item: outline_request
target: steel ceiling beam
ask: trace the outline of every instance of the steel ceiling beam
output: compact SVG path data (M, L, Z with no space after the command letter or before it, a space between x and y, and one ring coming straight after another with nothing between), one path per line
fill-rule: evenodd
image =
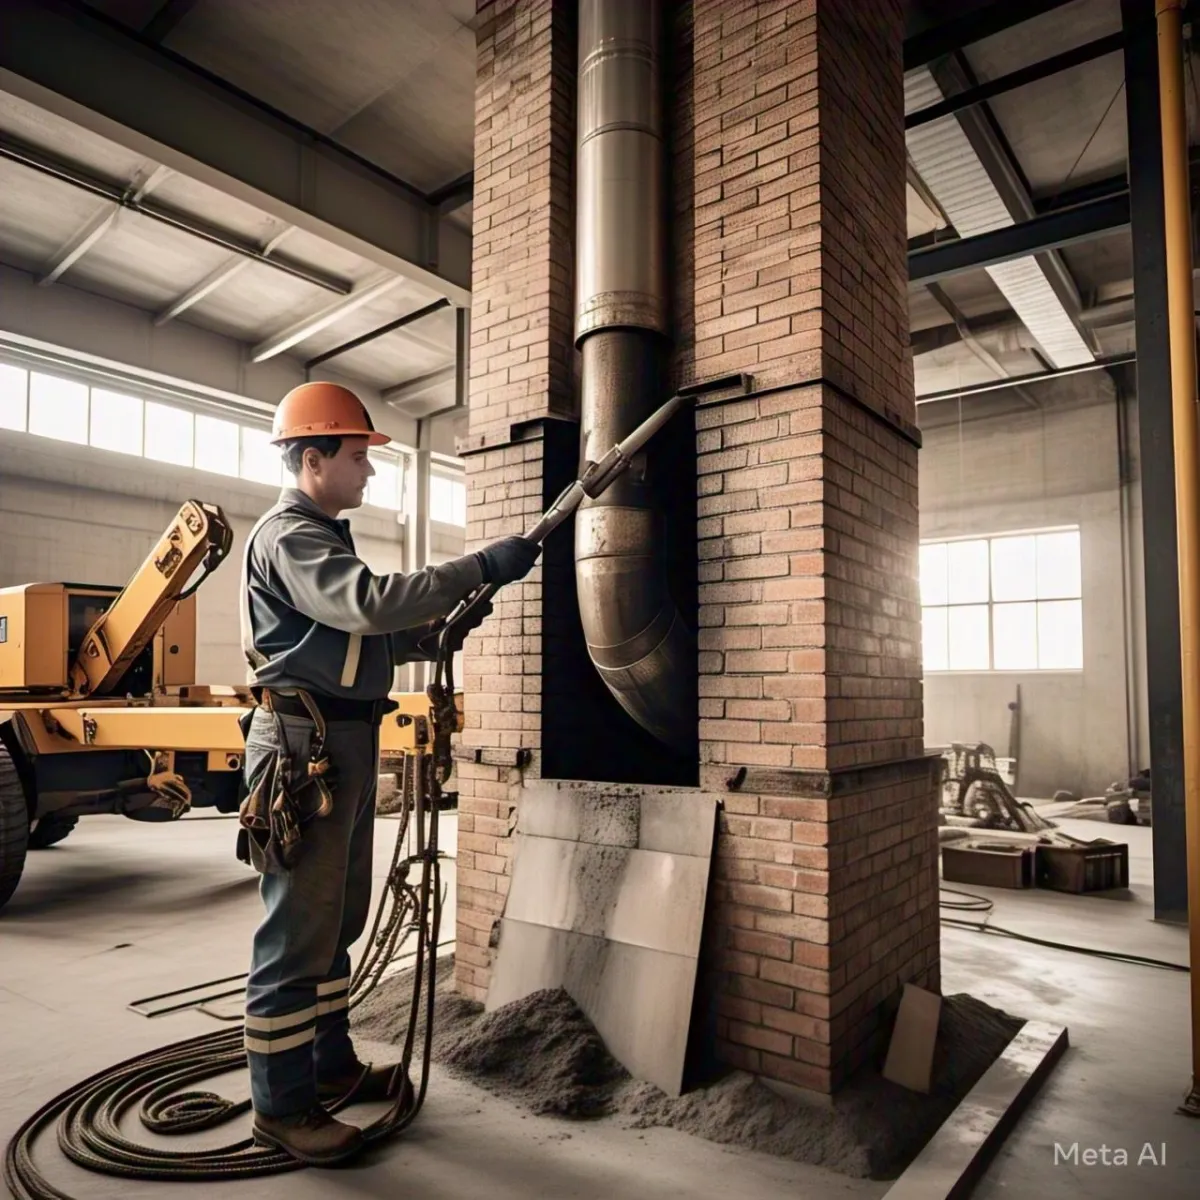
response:
M141 35L149 41L157 43L165 40L169 35L197 4L199 0L165 0L153 15L141 28Z
M250 265L251 259L236 257L220 266L154 317L154 326L162 326L214 293ZM294 231L294 227L286 227L261 247L262 256L267 257Z
M63 0L6 0L0 7L0 88L280 219L465 305L470 304L470 233L444 221L419 191L355 153L88 7Z
M904 45L904 70L908 71L927 64L977 42L1064 6L1069 0L994 0L991 4L906 38Z
M127 209L147 218L328 291L346 295L351 289L351 284L292 261L279 258L269 258L258 248L235 235L183 213L146 199L139 199L123 185L102 179L11 138L0 136L0 158L20 165L80 190L111 202L119 209Z
M429 193L428 200L443 216L458 210L473 199L474 179L474 172L470 171L440 188Z
M101 209L61 248L37 282L40 287L53 284L101 240L103 236L114 224L121 210L121 205ZM156 187L173 173L169 168L158 166L139 184L135 182L130 188L131 198L134 204L138 204Z
M1089 201L1129 191L1129 172L1123 172L1042 197L1035 201L1037 213L1046 213L1074 206ZM1200 181L1200 147L1193 147L1190 152L1189 162L1194 187Z
M941 102L907 115L905 119L906 130L915 128L985 102L993 98L1121 50L1126 39L1121 31L1100 38L994 79L974 86L949 97Z
M1003 390L1015 389L1042 382L1102 369L1108 369L1136 361L1135 353L1126 353L1101 358L1089 363L995 380L983 383L952 388L916 396L916 404L921 405Z
M250 360L258 364L289 349L333 324L358 309L403 285L406 280L395 276L375 277L357 286L349 294L318 312L304 317L277 333L255 345L250 352Z
M910 282L925 283L1069 245L1128 229L1130 222L1130 209L1128 192L1099 199L1070 209L1056 210L998 230L910 253L908 257Z
M333 358L357 348L392 332L399 330L449 306L449 300L442 298L396 319L320 354L305 363L305 369L309 370Z
M985 105L978 105L956 114L956 121L977 156L1013 221L1019 223L1039 215L1030 194L1027 180L1017 164L1010 147ZM1061 255L1051 250L1037 254L1037 266L1066 315L1093 356L1098 355L1099 349L1092 336L1079 325L1078 314L1082 305L1077 286ZM943 96L959 94L979 84L962 53L955 53L938 61L929 70ZM915 133L908 136L919 138L924 135Z
M457 364L452 364L427 374L390 387L381 392L381 398L386 402L394 405L426 394L432 389L441 387L448 383L456 380Z

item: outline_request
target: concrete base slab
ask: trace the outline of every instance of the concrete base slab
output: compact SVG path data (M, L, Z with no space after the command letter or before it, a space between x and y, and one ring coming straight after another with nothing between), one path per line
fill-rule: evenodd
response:
M968 1195L986 1168L986 1164L1068 1045L1067 1029L1040 1022L1028 1022L886 1194L888 1200L953 1200Z

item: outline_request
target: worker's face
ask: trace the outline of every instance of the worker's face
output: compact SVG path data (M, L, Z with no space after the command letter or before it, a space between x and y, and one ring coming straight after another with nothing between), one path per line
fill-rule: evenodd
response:
M331 457L324 457L314 452L307 455L305 465L317 495L314 497L325 511L335 513L362 506L368 481L375 473L367 454L368 442L367 438L343 438L338 453Z

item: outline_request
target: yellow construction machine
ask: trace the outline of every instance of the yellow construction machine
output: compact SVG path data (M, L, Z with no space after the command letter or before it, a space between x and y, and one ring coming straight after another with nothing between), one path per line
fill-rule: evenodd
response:
M196 590L230 553L233 533L219 507L192 500L182 506L153 550L124 588L61 583L30 584L0 590L0 907L11 897L21 877L28 849L42 849L66 838L82 815L114 812L141 821L176 821L193 807L211 807L222 813L235 813L241 801L244 742L238 720L255 701L247 688L196 685ZM399 710L384 719L380 747L385 760L398 761L429 741L429 701L424 694L398 694Z

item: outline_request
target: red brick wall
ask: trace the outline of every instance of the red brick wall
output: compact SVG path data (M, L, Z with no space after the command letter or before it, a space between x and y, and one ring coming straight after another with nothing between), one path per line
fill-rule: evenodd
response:
M470 434L506 436L512 423L548 415L573 413L573 217L572 184L575 48L571 6L544 0L496 0L480 6L477 22L477 63L472 306L470 368Z
M905 205L905 154L903 134L902 14L900 0L694 0L695 216L695 347L692 373L701 380L745 370L763 387L828 378L871 407L911 421L915 412L908 344L906 230L902 219Z
M698 414L701 556L701 785L725 794L716 870L713 964L719 968L720 1053L725 1061L814 1089L831 1091L871 1048L881 1005L906 979L937 986L936 841L933 777L922 751L915 447L907 438L824 383L704 407ZM751 768L737 791L728 786L741 767Z
M835 769L922 753L920 619L918 588L916 446L824 384L705 407L698 413L701 695L702 760L812 769Z
M832 1091L873 1049L886 1002L906 979L938 986L935 802L932 769L923 761L915 414L907 329L901 5L895 0L694 0L694 357L684 347L678 374L703 380L741 370L754 375L755 396L706 406L698 412L702 785L724 794L708 957L718 973L719 1055L729 1063L821 1091Z
M537 422L573 413L573 194L575 34L571 6L540 0L493 0L478 7L474 226L469 431L466 447L468 502L467 544L472 549L501 536L523 532L545 508L545 442ZM462 748L532 752L536 772L541 735L543 568L539 565L523 583L504 588L496 600L493 615L466 644L462 660L466 709ZM456 769L460 794L456 978L459 989L478 1000L485 999L491 958L488 943L507 894L511 840L522 770L460 761Z

